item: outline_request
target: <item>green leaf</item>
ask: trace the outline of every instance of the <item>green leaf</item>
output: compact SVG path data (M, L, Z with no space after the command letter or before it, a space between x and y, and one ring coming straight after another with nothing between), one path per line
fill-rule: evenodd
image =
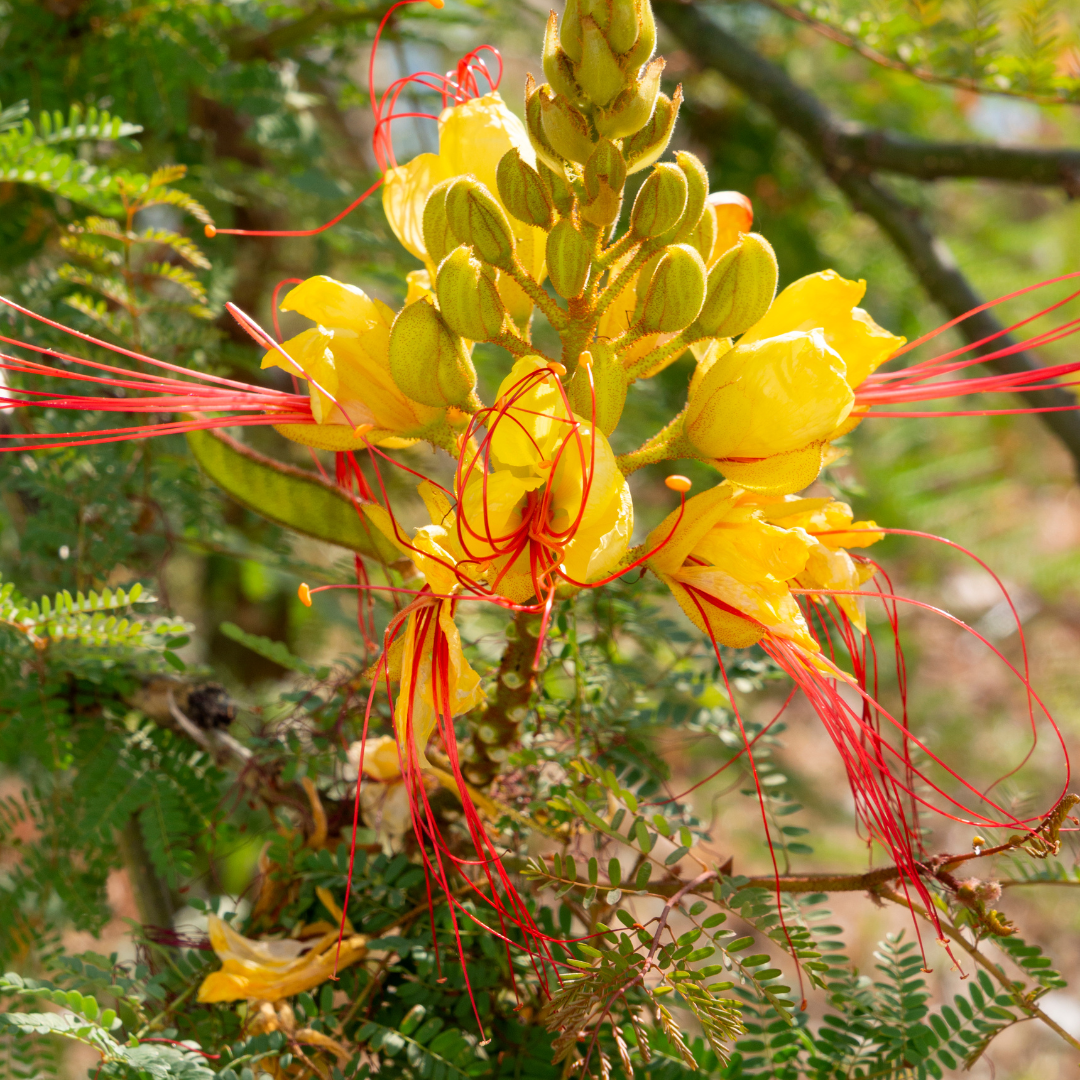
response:
M194 457L204 473L233 499L264 517L304 535L340 546L385 563L398 562L402 555L368 522L359 502L337 486L306 470L280 462L252 450L222 433L200 430L187 433L187 439Z

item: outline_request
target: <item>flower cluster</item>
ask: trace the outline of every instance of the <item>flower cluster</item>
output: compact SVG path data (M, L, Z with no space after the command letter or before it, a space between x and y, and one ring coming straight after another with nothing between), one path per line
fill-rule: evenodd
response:
M881 404L953 394L957 384L927 381L975 362L946 357L888 375L877 370L906 345L859 306L867 287L828 269L777 290L778 264L768 240L752 231L751 202L737 192L712 192L704 163L685 150L664 161L681 103L681 90L664 94L649 0L570 0L561 22L552 14L543 47L544 84L526 83L523 123L494 91L472 94L460 80L439 120L439 150L387 169L381 195L390 227L418 263L398 312L352 285L319 276L292 288L281 305L313 325L278 344L240 312L233 312L265 350L264 362L307 382L307 393L284 394L207 376L198 385L172 375L124 375L124 388L149 392L146 398L11 398L7 405L200 414L189 428L265 422L296 443L344 455L370 451L376 470L395 450L423 440L455 460L451 487L425 478L418 487L431 523L409 533L386 498L363 504L367 523L413 564L419 585L388 627L372 687L392 695L394 738L370 739L359 748L357 773L394 788L399 820L403 795L428 873L451 896L449 869L457 866L493 909L522 928L541 954L547 946L505 872L475 809L454 734L454 718L485 706L481 680L466 658L456 620L459 604L479 601L537 614L541 644L554 601L644 567L664 581L687 616L718 649L760 645L806 691L843 756L863 821L933 911L918 870L919 826L909 808L927 801L904 741L913 737L869 692L863 588L879 569L862 551L885 535L874 522L855 521L850 507L824 495L801 496L837 453L833 445ZM609 443L634 382L651 378L690 352L696 362L683 410L631 452L617 457ZM639 547L631 547L635 511L626 477L645 464L697 460L716 470L716 485L681 502ZM480 859L466 865L437 834L423 776L448 768ZM223 941L231 965L213 993L229 994L260 965L276 964L304 983L326 964L322 942L303 959L248 955L241 940ZM500 346L509 358L493 402L481 400L472 354L478 341ZM1033 388L1063 368L963 383L965 391ZM538 311L561 339L560 354L548 356L532 340ZM964 819L991 824L990 812L1017 820L985 800ZM43 363L12 359L9 370L52 374ZM631 204L624 207L628 179L644 173ZM109 437L146 437L146 427L111 431ZM667 486L684 497L690 482L672 475ZM446 763L429 760L436 737ZM896 606L884 584L873 594Z

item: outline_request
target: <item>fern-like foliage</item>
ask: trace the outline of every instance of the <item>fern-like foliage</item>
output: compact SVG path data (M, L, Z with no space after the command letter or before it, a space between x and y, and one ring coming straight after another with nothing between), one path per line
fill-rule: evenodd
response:
M1080 79L1075 66L1076 32L1059 0L970 0L962 4L892 0L869 5L849 0L777 0L771 6L785 14L816 26L831 38L851 45L873 61L909 72L923 79L955 85L969 90L1025 97L1048 103L1080 101Z
M0 181L25 185L68 199L78 204L108 212L118 205L122 184L138 183L132 175L95 165L71 152L70 145L128 140L143 129L92 106L86 109L76 104L71 106L66 116L58 111L41 113L36 123L30 120L27 102L21 102L0 112Z

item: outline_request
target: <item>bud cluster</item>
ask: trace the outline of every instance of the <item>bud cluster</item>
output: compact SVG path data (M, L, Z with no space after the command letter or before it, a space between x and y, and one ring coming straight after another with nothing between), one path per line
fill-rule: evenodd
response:
M535 354L528 323L534 306L540 309L563 341L558 361L571 405L580 416L593 416L605 435L618 424L630 383L657 373L692 347L711 356L762 318L772 302L777 282L776 261L769 243L752 232L749 202L737 193L710 193L707 170L694 154L682 150L663 162L679 110L681 89L668 96L660 91L664 59L652 57L657 30L649 0L568 0L561 22L553 12L548 23L543 52L544 84L526 80L526 135L499 158L492 187L465 172L432 187L422 210L422 233L429 264L430 289L397 318L390 340L390 368L401 389L415 400L473 410L476 378L470 356L472 342L495 342L519 357ZM647 171L629 208L623 205L628 177ZM522 254L522 237L530 236L541 261Z

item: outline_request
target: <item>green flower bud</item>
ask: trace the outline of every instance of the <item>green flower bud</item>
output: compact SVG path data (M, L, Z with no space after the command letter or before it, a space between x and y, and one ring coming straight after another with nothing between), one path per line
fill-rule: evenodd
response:
M456 177L441 182L432 189L425 204L422 221L422 228L425 247L433 262L438 265L460 242L454 235L449 225L446 212L446 200L449 189L456 181Z
M467 175L455 179L446 196L446 215L452 231L460 241L472 245L481 259L491 265L504 269L512 267L515 243L510 224L503 209L485 186L473 177Z
M697 225L686 234L683 241L691 245L700 253L707 264L710 259L716 243L717 229L716 215L707 206L699 217Z
M432 407L465 406L473 394L477 377L464 340L449 329L429 297L425 297L401 310L393 323L389 344L389 364L391 375L398 387L408 398Z
M575 226L570 218L561 218L549 233L546 248L546 258L548 275L554 289L567 300L581 295L588 281L593 255L592 246Z
M590 15L602 30L613 52L618 55L628 52L635 44L639 35L639 3L635 0L582 0L582 15Z
M601 108L607 106L626 86L627 80L603 31L592 16L586 16L581 19L583 36L583 58L576 70L577 81L587 97L593 104Z
M623 144L623 153L631 175L648 167L658 161L666 149L672 134L682 100L681 85L670 99L662 93L657 96L655 108L647 123Z
M525 94L525 112L526 126L530 140L539 161L557 173L562 174L565 160L551 145L543 128L540 89L531 75L526 75Z
M566 97L575 104L584 104L586 100L585 96L575 77L574 67L569 56L559 45L558 18L555 13L551 12L547 25L542 56L543 69L546 77L555 92Z
M687 201L688 187L686 177L676 165L664 163L656 166L639 191L631 211L630 228L634 235L642 239L648 239L662 235L674 226L683 215Z
M598 109L593 117L598 133L610 139L623 138L634 135L648 124L658 100L661 74L666 64L663 58L656 58L646 69L640 79L636 80L615 99L607 109ZM662 149L653 161L662 154Z
M500 200L512 216L525 223L547 229L553 224L554 216L552 203L538 172L523 160L518 149L514 146L500 159L496 178Z
M683 173L687 180L688 192L686 208L672 239L677 242L687 242L704 213L709 192L709 177L704 165L694 154L681 150L675 154L676 165Z
M582 36L581 13L579 0L567 0L560 29L560 43L563 49L574 64L580 64L582 59Z
M694 322L701 310L706 288L706 270L703 260L696 250L689 246L680 244L669 247L657 265L650 282L642 313L639 328L648 333L681 331Z
M566 99L558 96L546 84L538 87L541 123L544 135L557 155L564 159L584 164L591 155L594 145L587 121L583 114Z
M776 256L769 242L758 234L748 233L721 257L709 274L705 300L695 326L705 337L729 337L741 334L760 320L771 306L776 290L778 271Z
M554 171L542 161L538 161L538 172L547 194L558 213L567 216L571 214L574 202L574 194L565 177L565 172L561 167Z
M487 270L466 245L461 245L448 255L439 267L436 282L436 292L443 321L453 333L474 341L489 341L498 337L502 330L506 310L493 277L494 271Z
M633 47L624 59L624 63L629 70L633 71L648 62L656 46L656 26L650 0L636 0L635 4L637 19L637 39Z
M582 219L599 226L609 226L618 219L622 203L622 194L626 178L626 166L619 149L610 141L602 140L586 164L584 178L587 202L579 208Z
M610 436L619 423L626 402L628 382L625 370L609 344L597 341L592 344L590 352L582 352L578 365L567 389L568 399L573 412L587 420L595 416L596 425L605 436Z

